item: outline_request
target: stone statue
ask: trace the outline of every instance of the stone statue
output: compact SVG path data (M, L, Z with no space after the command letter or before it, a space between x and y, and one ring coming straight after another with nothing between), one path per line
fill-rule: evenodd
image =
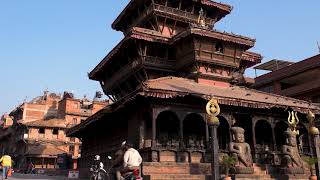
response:
M237 158L236 171L236 173L245 174L249 174L253 173L253 162L252 160L251 149L248 143L245 142L244 131L244 129L239 127L232 127L231 129L233 141L231 143L230 141L229 147L230 153Z
M297 135L296 132L293 131L289 129L288 130L284 132L284 134L286 138L286 144L282 146L282 150L283 156L281 165L286 169L286 172L284 173L296 174L303 173L303 162L300 156L297 144L296 135Z

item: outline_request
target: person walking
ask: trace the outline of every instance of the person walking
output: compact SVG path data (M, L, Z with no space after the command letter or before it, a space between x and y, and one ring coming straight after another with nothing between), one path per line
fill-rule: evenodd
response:
M7 179L8 175L8 171L11 169L12 165L12 160L10 156L8 155L3 155L0 160L1 163L3 168L3 172L2 179Z

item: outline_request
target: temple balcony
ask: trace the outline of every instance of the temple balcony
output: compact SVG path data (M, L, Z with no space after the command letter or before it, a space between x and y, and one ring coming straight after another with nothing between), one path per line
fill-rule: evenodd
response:
M232 67L239 67L240 63L240 58L238 57L234 57L234 56L218 52L206 50L204 49L195 49L195 58L198 62L199 61L218 64L227 66Z
M136 71L137 71L141 68L141 64L140 64L139 60L136 60L124 66L112 74L112 76L111 76L105 80L104 89L107 90L111 89L115 86L114 85L119 83L125 79L129 76Z
M164 70L171 71L175 70L176 66L176 61L174 60L169 60L165 58L162 58L150 56L144 56L143 59L143 63L146 67L154 69L160 69Z

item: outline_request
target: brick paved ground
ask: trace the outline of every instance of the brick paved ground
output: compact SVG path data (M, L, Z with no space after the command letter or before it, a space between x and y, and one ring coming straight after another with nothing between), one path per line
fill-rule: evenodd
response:
M50 176L38 175L22 174L14 173L13 176L8 178L8 180L34 180L32 179L41 180L64 180L67 178L63 177L56 177ZM1 180L2 177L0 177L0 180ZM2 176L2 173L1 174Z

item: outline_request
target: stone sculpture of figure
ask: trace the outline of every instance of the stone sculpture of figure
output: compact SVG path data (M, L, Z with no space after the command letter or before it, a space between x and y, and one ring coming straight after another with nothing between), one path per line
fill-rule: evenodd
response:
M253 164L251 152L251 149L248 143L245 142L244 131L244 129L239 127L232 127L231 129L233 140L229 145L229 149L231 154L236 157L238 161L236 165L236 169L237 173L244 173L246 174L253 173Z
M194 136L189 136L188 141L188 147L190 148L194 148L195 146L195 140Z
M289 170L286 172L298 173L300 173L296 171L299 171L303 172L303 162L300 156L299 151L297 146L297 142L296 137L297 134L289 129L284 133L284 134L286 138L286 144L282 146L282 152L284 156L282 163L283 166Z

